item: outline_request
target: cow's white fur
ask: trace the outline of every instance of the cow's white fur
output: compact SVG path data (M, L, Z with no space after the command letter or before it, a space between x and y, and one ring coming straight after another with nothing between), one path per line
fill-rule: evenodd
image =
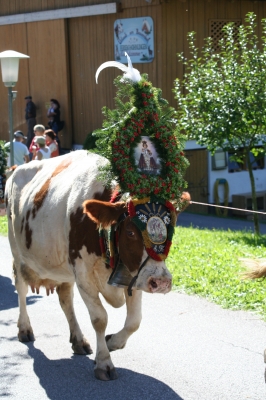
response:
M90 349L89 343L84 337L77 322L73 306L73 284L76 282L81 295L89 311L91 319L97 338L97 345L95 374L97 378L105 380L116 378L116 373L110 357L109 350L115 350L124 347L129 336L138 329L141 319L141 290L133 290L133 294L130 298L123 289L111 286L107 284L111 269L106 269L102 258L88 252L84 245L80 251L81 258L77 258L74 266L69 262L68 251L70 224L70 215L83 205L84 200L92 199L96 192L102 193L104 189L103 185L97 178L100 166L104 165L108 161L97 155L82 150L73 152L64 156L42 161L33 161L26 165L18 167L8 181L6 186L8 225L9 223L9 239L14 260L14 266L16 278L15 282L18 293L20 312L18 321L19 335L20 340L33 340L33 333L26 308L26 297L28 290L28 286L23 279L22 274L26 267L35 272L40 279L49 279L45 286L49 288L60 286L58 291L60 303L68 321L71 334L74 351L79 352ZM121 331L114 335L106 342L105 337L105 331L107 323L107 314L99 298L99 292L113 307L121 307L126 301L127 309L127 315L125 324ZM32 211L35 196L62 162L67 167L51 179L47 195L34 219L32 213L28 219L32 234L32 244L27 248L25 238L25 217L28 211ZM141 271L136 283L136 287L143 290L150 291L148 280L151 275L158 279L163 276L171 277L164 264L149 260L146 267ZM21 233L22 221L24 216L24 228ZM143 251L143 261L146 257L146 251Z

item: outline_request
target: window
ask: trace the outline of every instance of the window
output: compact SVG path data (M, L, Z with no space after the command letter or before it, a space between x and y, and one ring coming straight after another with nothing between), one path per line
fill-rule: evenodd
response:
M233 151L228 151L228 172L232 173L235 172L239 172L244 170L248 170L247 161L245 158L243 149L241 149L237 151L231 150ZM262 153L258 152L258 153L259 154L255 155L253 153L249 152L249 158L251 162L253 170L262 169L266 168L265 167L265 156L263 152ZM256 148L260 150L260 147Z
M226 154L222 149L217 149L212 157L212 170L218 170L225 169L227 165Z

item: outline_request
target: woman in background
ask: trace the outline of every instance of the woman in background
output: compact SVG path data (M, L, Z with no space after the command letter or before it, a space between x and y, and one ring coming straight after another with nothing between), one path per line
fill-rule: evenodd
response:
M50 102L50 108L48 109L47 116L49 120L48 124L52 130L53 130L56 135L57 139L58 137L59 128L60 120L60 103L55 99L51 99Z
M46 145L50 148L51 154L51 158L59 156L59 153L58 144L56 140L56 136L55 132L51 129L49 129L45 131L46 139Z

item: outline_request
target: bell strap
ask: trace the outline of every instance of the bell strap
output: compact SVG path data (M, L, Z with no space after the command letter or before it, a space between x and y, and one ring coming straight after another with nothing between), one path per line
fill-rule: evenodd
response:
M138 277L140 272L144 266L145 266L147 262L150 257L149 254L146 259L143 262L139 268L137 275L133 277L129 285L127 290L128 294L128 296L132 296L132 288L136 281Z

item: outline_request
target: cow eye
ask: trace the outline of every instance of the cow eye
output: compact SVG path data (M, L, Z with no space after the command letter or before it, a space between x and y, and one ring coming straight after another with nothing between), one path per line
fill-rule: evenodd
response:
M132 237L136 234L132 231L127 231L127 235L130 237Z

